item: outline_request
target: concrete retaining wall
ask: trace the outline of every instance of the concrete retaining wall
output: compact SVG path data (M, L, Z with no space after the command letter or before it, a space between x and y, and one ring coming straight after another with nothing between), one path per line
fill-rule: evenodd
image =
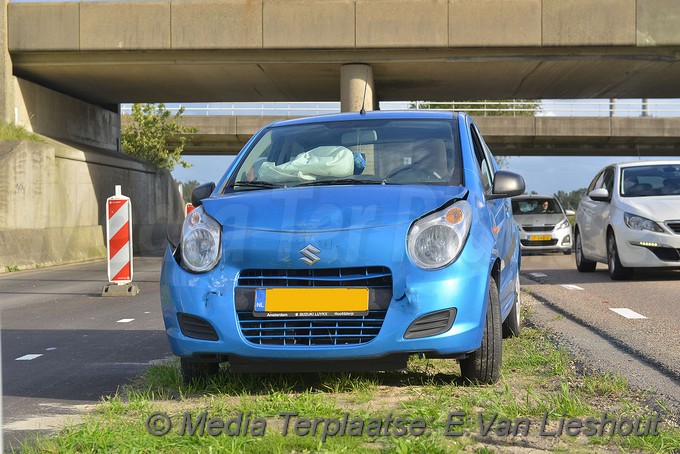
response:
M107 197L113 195L115 184L121 185L123 194L131 197L133 212L133 241L135 254L159 252L166 246L166 226L176 238L183 218L183 205L177 188L169 172L116 153L99 150L76 149L54 141L39 143L24 141L0 141L0 273L14 268L26 268L105 258L106 254L105 202Z

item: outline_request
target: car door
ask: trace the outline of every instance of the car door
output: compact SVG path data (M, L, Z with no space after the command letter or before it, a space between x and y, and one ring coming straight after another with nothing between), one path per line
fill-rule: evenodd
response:
M610 195L609 200L605 201L598 201L591 199L586 193L581 202L583 215L579 225L581 235L583 252L588 258L606 261L607 254L606 243L606 230L608 225L611 197L613 189L614 177L614 168L608 167L601 172L588 189L588 193L595 189L603 188L607 189Z
M513 230L514 225L512 219L511 201L508 197L498 199L487 199L486 204L496 239L496 247L502 262L501 269L513 263L513 251L516 246ZM485 194L491 194L495 169L493 158L480 133L476 126L471 122L471 133L476 157ZM499 287L500 299L503 304L512 299L514 282L514 272L501 272Z

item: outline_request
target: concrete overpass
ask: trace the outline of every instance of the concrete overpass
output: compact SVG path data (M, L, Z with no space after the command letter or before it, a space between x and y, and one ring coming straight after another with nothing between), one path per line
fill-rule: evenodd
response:
M5 29L0 40L4 40L0 80L4 95L0 117L11 120L15 118L40 132L83 141L77 134L64 134L64 126L49 128L48 112L55 112L57 100L37 107L36 85L117 114L120 102L312 101L343 100L343 109L349 109L349 101L363 97L363 80L369 75L369 102L420 99L443 101L471 99L622 98L680 97L680 2L672 0L298 0L161 0L157 1L8 3L0 22ZM92 109L67 107L61 110L83 125L97 116L108 137L84 138L97 145L115 149L116 118ZM362 65L354 71L342 71L355 64Z
M576 155L647 156L680 155L680 118L570 117L492 117L477 116L476 120L486 140L496 155ZM185 155L223 155L236 154L251 136L262 127L273 121L295 117L281 116L238 116L214 115L210 116L185 116L181 118L183 124L196 127L199 133L190 135L191 141L185 147Z
M55 232L44 244L59 256L64 250L58 239L63 231L77 237L89 230L90 250L101 251L102 216L98 203L111 193L98 186L102 153L117 154L112 170L143 196L158 178L150 169L138 170L138 162L122 163L119 153L120 124L119 105L124 102L275 101L341 101L343 110L358 110L366 86L368 110L378 101L496 99L680 97L680 2L673 0L320 0L221 0L9 3L5 0L0 11L0 116L56 141L54 156L72 156L64 147L77 147L83 164L72 170L68 158L49 158L41 165L41 150L6 147L1 154L0 183L6 183L0 198L0 235L3 244L23 244L19 234L30 226L17 226L15 220L40 203L46 220L39 230ZM517 134L499 134L516 145L524 140L528 151L542 140L539 119ZM614 123L583 132L572 151L598 140L615 143ZM72 217L77 225L63 225L48 207L67 206L85 192L91 193L88 201L78 202ZM75 189L62 182L84 174L83 186ZM23 206L13 194L30 187L24 198L35 206ZM146 221L150 231L166 221L156 216ZM0 253L0 266L14 266ZM34 244L40 232L25 232ZM83 218L93 219L84 226L77 223Z

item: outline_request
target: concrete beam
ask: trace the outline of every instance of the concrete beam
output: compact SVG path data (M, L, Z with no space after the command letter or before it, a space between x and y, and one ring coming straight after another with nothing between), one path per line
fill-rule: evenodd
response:
M29 3L23 4L9 3L9 12L12 19L9 47L14 48L21 48L27 51L53 51L80 50L80 3L61 3L57 4L43 3ZM20 33L16 27L20 27Z
M493 152L498 155L628 155L635 156L639 153L646 156L663 155L680 156L680 118L630 118L616 117L612 118L584 117L577 118L547 117L488 117L476 116L475 120ZM257 131L271 122L295 117L227 116L185 116L180 119L184 125L197 127L198 133L190 136L192 140L185 148L185 155L233 155L238 153L249 138Z
M171 2L171 40L173 49L214 49L235 48L250 49L261 48L263 43L262 28L262 0L254 0L246 2L238 0L203 0L195 2ZM198 28L196 22L201 24Z
M18 114L18 123L30 131L56 139L114 151L119 150L120 128L120 117L117 113L79 100L22 79L15 78L13 90Z
M466 0L450 0L449 5L449 47L477 47L542 46L542 0L477 0L473 2Z
M353 48L355 44L355 5L354 0L264 0L263 7L262 34L262 43L264 48L310 48Z
M448 0L356 0L356 48L417 48L448 47Z
M636 0L543 0L542 27L543 38L542 42L543 46L618 46L625 45L632 46L636 45Z
M85 51L108 50L162 50L171 48L171 3L166 1L156 2L79 2L80 12L80 50ZM198 29L202 24L196 23Z
M680 27L677 26L680 22L680 2L673 0L637 0L637 46L663 46L667 45L676 46L680 40Z

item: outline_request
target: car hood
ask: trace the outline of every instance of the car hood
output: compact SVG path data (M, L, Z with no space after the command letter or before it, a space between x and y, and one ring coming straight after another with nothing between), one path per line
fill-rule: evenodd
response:
M468 192L465 187L455 186L358 185L354 186L323 186L290 188L270 190L246 190L210 198L202 201L206 211L226 229L241 229L286 232L320 232L374 228L410 223L414 220L454 199L464 198Z
M680 219L680 195L674 195L670 196L658 196L636 197L621 198L621 209L626 212L644 217L656 221L676 220Z
M566 216L562 213L556 213L554 214L530 214L514 215L515 222L520 225L555 225L564 220Z

